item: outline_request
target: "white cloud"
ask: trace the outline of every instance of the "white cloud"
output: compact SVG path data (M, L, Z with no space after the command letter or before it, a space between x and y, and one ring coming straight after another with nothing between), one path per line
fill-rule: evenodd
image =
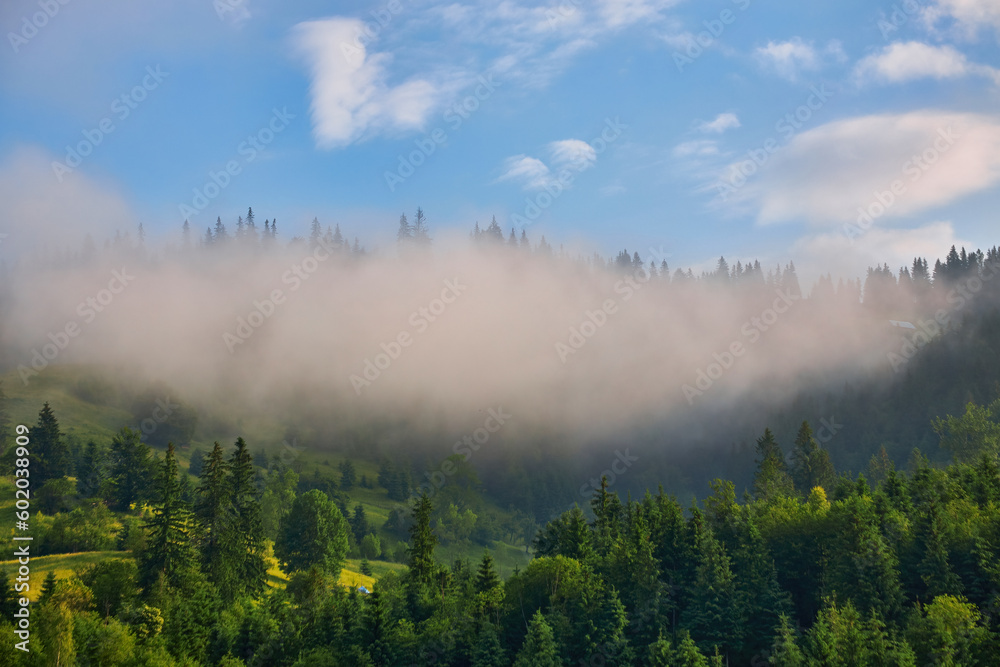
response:
M632 26L659 23L665 11L679 0L597 0L592 3L530 4L523 0L468 0L464 2L405 4L406 11L394 17L392 27L378 33L379 53L364 49L346 59L342 44L352 44L368 17L358 19L335 17L297 24L292 37L310 68L314 130L319 145L329 147L342 146L376 134L386 134L422 128L430 114L475 85L480 74L491 73L507 87L543 88L575 59L613 35ZM419 37L424 33L434 36L427 42Z
M578 139L568 139L550 142L546 147L552 168L540 159L522 154L510 157L504 161L501 174L496 181L517 181L525 189L543 189L558 180L558 174L566 170L579 173L593 167L597 159L597 154L594 148L586 142Z
M855 68L855 74L859 81L877 81L893 83L899 83L924 78L945 79L962 77L974 74L985 75L1000 83L1000 71L984 66L969 63L964 55L951 46L935 46L912 41L894 43L882 49L879 53L868 56L860 61Z
M927 25L933 30L941 29L941 24L951 22L945 28L950 28L955 32L967 38L974 38L983 27L992 27L1000 36L1000 2L996 0L934 0L931 5L923 10L922 17Z
M609 27L618 27L656 18L664 10L676 3L671 0L597 0L598 14Z
M684 142L674 147L672 154L676 157L703 157L715 155L719 153L717 142L710 140L695 140Z
M1000 183L1000 118L974 114L921 111L902 114L865 116L833 122L799 134L784 149L774 154L730 200L755 209L760 223L802 220L813 224L828 225L857 221L859 208L871 208L881 192L885 200L892 199L881 219L899 218L954 201L963 196L991 188ZM888 192L896 181L902 189L898 195Z
M550 182L551 174L549 167L539 159L524 155L518 155L507 158L504 163L503 172L497 181L517 181L526 189L540 189Z
M441 102L442 89L424 79L414 78L393 86L387 83L386 67L392 59L388 54L370 54L356 39L363 29L363 22L353 19L333 18L297 24L295 32L296 46L309 65L312 74L311 91L311 110L317 144L326 149L350 144L373 131L386 130L392 131L421 129L430 114Z
M702 123L698 128L700 131L708 133L722 133L729 129L738 128L742 126L736 114L730 113L721 113L713 121Z
M557 169L564 168L570 168L582 171L593 166L597 159L596 151L591 145L584 141L577 139L569 139L552 142L547 146L552 158L552 162Z
M779 76L793 81L797 79L800 72L817 70L820 66L821 62L819 55L811 43L806 43L797 36L792 39L784 42L770 42L764 47L758 47L755 51L756 58L766 67L775 71Z

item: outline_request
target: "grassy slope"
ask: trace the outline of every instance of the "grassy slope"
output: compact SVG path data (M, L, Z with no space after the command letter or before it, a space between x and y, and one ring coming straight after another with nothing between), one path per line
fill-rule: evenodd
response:
M73 390L79 382L103 374L99 367L84 365L51 365L24 385L15 371L1 376L13 424L34 425L43 402L50 401L63 432L83 443L92 440L107 443L122 426L135 423L131 413L121 408L91 403L78 397ZM366 489L359 485L350 491L348 507L352 511L356 504L362 504L370 523L377 526L382 545L391 544L395 540L381 529L391 510L404 504L390 500L386 491L380 488ZM300 450L297 460L303 478L312 476L317 469L321 475L340 480L338 465L346 458L335 453ZM523 568L530 558L522 548L497 541L491 548L498 566L507 575L515 566ZM441 545L436 553L442 563L450 563L459 558L478 561L484 548L478 545ZM282 431L277 424L244 424L248 427L247 438L252 451L257 451L261 442L281 442L273 435ZM0 528L11 527L13 494L4 489L0 498ZM373 462L353 459L359 482L364 475L374 484L377 477L377 465ZM177 455L182 468L187 468L191 449L199 448L203 453L211 447L210 441L193 441L191 447L180 450ZM502 515L504 510L487 502L487 506ZM376 573L380 572L377 560L371 564ZM403 567L393 563L380 563L388 567Z

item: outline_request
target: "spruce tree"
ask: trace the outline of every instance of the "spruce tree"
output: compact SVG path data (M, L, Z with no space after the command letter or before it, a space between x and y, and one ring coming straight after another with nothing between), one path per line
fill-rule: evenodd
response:
M430 244L431 240L425 216L421 208L418 207L415 217L412 229L413 234L413 238L416 244L425 246Z
M155 463L150 448L141 441L141 432L126 428L121 429L113 438L108 456L109 464L108 476L111 482L111 500L114 507L120 511L129 511L131 505L148 497L150 484L154 476L153 470Z
M413 230L407 219L405 214L402 214L399 221L399 227L397 233L397 242L400 244L409 244L413 239Z
M50 570L47 574L45 578L41 589L40 596L38 600L39 604L43 604L50 600L55 590L57 582L56 575L54 570Z
M357 479L356 472L353 464L350 459L346 459L339 464L339 470L341 474L339 485L340 489L347 491L351 490L355 486Z
M471 667L508 667L510 663L506 658L496 629L492 623L486 622L478 633L472 656Z
M803 421L796 437L792 454L792 477L799 492L807 496L815 486L820 486L827 490L832 490L835 479L835 473L827 451L819 446L807 421Z
M77 479L76 484L77 493L84 498L90 498L96 495L100 489L101 482L105 474L105 453L95 442L89 441L86 446L76 475Z
M484 551L478 570L475 589L477 593L481 593L489 591L502 585L502 581L496 571L493 558L488 551Z
M30 435L33 448L32 477L35 488L39 488L48 480L64 477L70 473L70 460L68 448L59 429L59 424L48 402L45 402L38 415L36 426L30 430Z
M431 530L430 523L433 506L426 494L422 494L414 503L412 510L413 525L409 528L410 538L410 543L407 549L409 567L411 576L415 581L425 584L430 584L433 579L437 569L434 562L433 553L438 540Z
M236 547L235 559L236 577L239 586L238 593L256 597L265 589L267 572L265 539L259 495L255 481L255 472L251 455L243 438L237 438L236 449L229 460L229 491L233 515L233 529L237 538L233 542Z
M552 629L539 609L530 622L527 635L512 667L562 667L562 661L559 656Z
M199 550L202 568L210 581L214 583L224 599L233 599L237 587L235 565L232 560L234 548L233 543L237 538L235 531L228 468L221 445L215 441L213 449L205 458L200 477L200 483L197 489L194 511L200 530Z
M768 662L776 667L804 667L806 663L802 652L798 645L794 629L789 622L788 616L783 614L780 618L780 622L771 645L771 654Z
M787 471L784 455L773 434L767 427L762 436L756 441L757 461L757 470L754 480L754 492L757 498L768 499L784 495L792 495L794 491L793 482Z
M351 529L357 544L360 545L365 536L371 531L371 527L368 522L364 508L361 504L356 504L353 515L350 521Z
M162 577L168 584L177 585L181 577L193 563L193 553L190 534L191 522L190 511L182 499L175 451L171 442L159 469L154 488L153 516L143 524L147 532L147 541L139 559L140 585L148 592Z

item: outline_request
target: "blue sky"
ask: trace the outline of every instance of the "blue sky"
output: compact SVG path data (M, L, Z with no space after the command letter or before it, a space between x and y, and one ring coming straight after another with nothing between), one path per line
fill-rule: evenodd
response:
M201 233L219 215L229 225L251 205L260 218L277 217L284 237L304 233L314 215L371 245L389 248L398 216L422 206L437 234L497 218L506 229L529 222L528 234L600 250L664 248L672 265L705 267L721 253L730 259L793 260L807 271L855 275L875 260L897 266L916 254L938 256L951 244L996 244L1000 172L999 70L1000 5L994 0L928 0L922 3L609 0L550 2L393 0L283 3L269 0L183 0L140 4L123 0L15 0L0 8L0 99L0 194L10 213L2 223L6 252L39 240L52 242L52 228L110 233L142 221L150 234L175 234L186 216ZM52 167L82 142L96 145L72 170ZM214 172L225 186L195 206ZM859 227L858 207L878 214ZM906 163L925 154L930 163Z

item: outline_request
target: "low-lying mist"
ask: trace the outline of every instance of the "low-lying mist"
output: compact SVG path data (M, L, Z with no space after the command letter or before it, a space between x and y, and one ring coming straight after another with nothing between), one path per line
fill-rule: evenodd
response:
M709 429L721 426L733 404L777 405L801 391L890 370L886 352L899 342L885 315L860 306L856 287L807 299L789 269L768 276L752 271L736 279L667 280L648 269L656 257L598 267L590 262L508 247L454 240L395 256L353 256L345 247L275 242L263 246L238 244L107 251L57 267L23 263L8 267L2 299L2 369L17 372L24 384L34 382L54 364L83 363L133 369L173 387L192 405L211 406L246 423L264 415L283 420L322 419L334 430L338 422L371 420L406 425L395 437L405 444L408 432L462 432L482 423L491 408L512 415L504 426L507 444L514 433L557 432L576 442L598 440L658 424L703 423ZM891 316L906 319L909 307L897 305Z

